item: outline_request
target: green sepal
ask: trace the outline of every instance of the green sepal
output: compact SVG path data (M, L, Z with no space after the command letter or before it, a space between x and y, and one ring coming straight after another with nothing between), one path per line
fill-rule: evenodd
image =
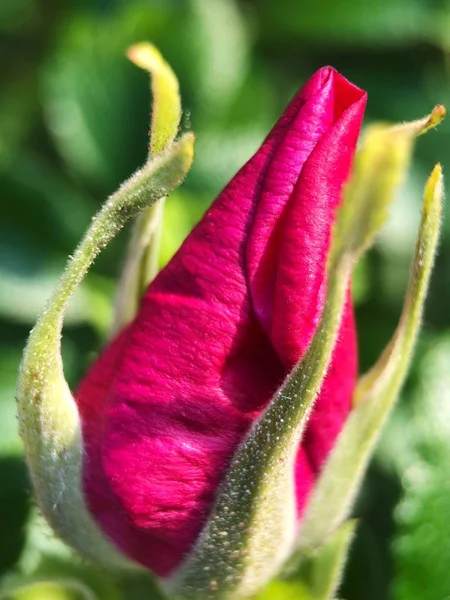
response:
M373 244L375 236L388 219L389 214L388 210L394 199L396 191L405 178L410 162L415 139L440 123L446 114L443 105L437 105L430 114L421 119L399 125L373 124L365 129L361 147L356 154L352 175L347 185L342 209L338 211L334 242L335 248L343 243L347 245L351 243L359 247L358 253L361 254Z
M157 273L159 265L159 253L163 221L164 197L159 200L136 217L118 287L112 333L120 331L136 314L141 297L149 283ZM177 135L182 114L178 80L174 72L158 51L152 44L143 42L132 46L127 52L128 58L138 66L150 73L152 98L149 156L153 158L162 155Z
M182 113L178 79L173 71L154 45L146 42L142 42L129 47L127 54L128 58L139 67L149 72L151 76L152 100L152 110L150 134L150 157L155 157L164 152L173 141L177 135Z
M322 546L313 550L304 556L292 575L286 578L287 581L300 580L306 585L312 598L316 600L332 600L340 585L348 554L349 549L354 537L357 521L349 520L341 525L325 542Z
M383 427L391 411L408 371L420 325L425 300L437 247L442 208L443 188L441 167L437 164L430 177L425 188L422 218L409 286L399 324L391 341L375 365L359 382L355 392L355 405L319 478L301 525L296 551L299 561L304 554L321 545L333 531L347 518L363 477L367 465Z
M341 582L349 548L353 539L357 523L354 519L345 523L319 548L304 556L299 564L296 564L291 573L283 578L272 581L261 593L256 596L255 600L333 600Z
M179 185L190 168L193 157L193 135L187 134L160 156L151 161L128 180L104 205L93 221L83 240L68 264L46 308L38 320L29 337L20 368L17 392L19 423L29 469L40 509L56 533L70 546L93 561L110 567L129 566L129 562L111 545L92 518L84 502L82 488L82 457L83 451L79 416L76 404L64 377L61 353L61 335L64 316L70 299L97 255L128 220Z

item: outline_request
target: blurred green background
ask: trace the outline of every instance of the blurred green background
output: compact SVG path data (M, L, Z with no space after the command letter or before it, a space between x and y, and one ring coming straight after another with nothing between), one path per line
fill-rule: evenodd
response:
M450 104L450 2L446 0L115 0L0 0L0 579L0 587L35 576L55 576L74 579L107 600L124 597L102 575L78 564L49 539L36 519L16 424L14 390L20 355L28 333L74 247L102 201L146 159L149 101L148 77L125 59L124 52L131 43L148 39L157 45L180 78L184 109L184 127L196 132L196 161L185 185L168 200L161 261L166 261L226 181L253 152L292 95L318 67L329 63L369 93L367 120L403 121L425 115L436 103ZM450 221L447 217L415 364L399 405L385 433L355 509L361 523L340 595L347 600L442 600L450 597L450 360ZM438 160L450 166L450 123L419 140L409 178L400 193L389 224L375 248L358 269L355 282L362 371L374 361L392 333L399 316L419 219L421 192L428 172ZM72 304L65 328L64 357L68 381L74 386L101 345L109 325L111 302L128 232L123 233L101 256ZM39 590L19 598L66 599L86 597L78 584L63 591Z

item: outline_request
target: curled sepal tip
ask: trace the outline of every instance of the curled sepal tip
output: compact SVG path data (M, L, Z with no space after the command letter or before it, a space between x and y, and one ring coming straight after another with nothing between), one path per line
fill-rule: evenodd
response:
M112 334L117 333L135 316L142 295L150 282L158 271L160 242L162 233L164 198L161 198L153 205L138 215L134 223L125 261L120 278L116 298ZM153 158L162 154L173 141L177 135L182 113L178 81L176 75L155 46L145 41L131 46L127 52L127 56L134 64L150 73L152 98L150 133L149 156Z
M377 233L388 219L390 206L394 200L396 191L405 178L411 159L415 138L441 122L447 112L442 105L437 105L427 117L415 121L394 126L375 123L366 128L360 149L356 154L353 172L346 189L344 202L338 213L336 231L334 242L334 251L330 255L331 260L344 240L347 245L350 237L353 247L353 251L356 259L371 246Z
M149 43L143 42L131 46L127 52L128 58L139 67L149 72L151 76L152 92L152 115L150 135L150 155L154 156L164 151L175 138L177 134L182 114L178 80L175 74L156 47Z
M421 135L427 132L431 129L439 125L446 115L446 109L443 104L436 105L428 116L416 122L417 126L417 135Z
M406 132L406 133L417 137L426 133L431 129L437 127L445 117L447 112L445 106L441 104L437 104L429 114L422 118L414 121L402 123L394 126L392 129L398 132Z
M168 193L180 184L191 165L193 156L193 136L188 134L169 147L164 154L151 161L138 171L104 204L66 268L46 308L39 318L29 337L23 356L19 374L17 393L19 422L28 464L40 509L56 533L81 554L107 566L129 566L128 562L114 549L93 520L85 504L82 489L82 467L83 445L80 421L77 406L64 377L60 341L64 317L68 302L97 255L120 229L127 220Z
M359 381L354 398L355 406L346 423L316 485L302 523L297 544L300 557L311 549L320 546L348 515L370 458L379 436L396 400L407 373L420 327L424 304L437 248L442 210L443 192L442 168L437 164L430 176L425 187L422 219L407 293L399 323L392 339L373 368Z

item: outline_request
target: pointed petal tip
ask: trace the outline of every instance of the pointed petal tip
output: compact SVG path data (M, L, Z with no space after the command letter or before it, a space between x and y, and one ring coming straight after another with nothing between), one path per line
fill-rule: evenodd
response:
M337 69L331 66L324 66L319 69L312 77L311 79L317 78L321 80L322 85L326 83L330 78L333 80L333 84L341 87L340 91L342 92L344 88L355 95L355 101L367 98L367 92L354 84L337 70Z
M327 73L327 76L332 78L334 86L339 86L339 91L341 94L345 92L354 96L353 101L356 102L364 99L364 104L367 99L367 92L359 87L353 83L342 74L338 70L331 66L327 66L320 69L320 73L321 72Z

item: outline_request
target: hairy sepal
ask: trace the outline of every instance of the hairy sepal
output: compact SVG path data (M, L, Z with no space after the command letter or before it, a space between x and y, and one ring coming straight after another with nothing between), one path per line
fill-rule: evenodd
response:
M384 425L394 405L407 374L419 330L428 287L437 247L442 210L443 186L441 166L437 165L429 178L424 192L423 212L408 290L399 323L392 339L373 368L361 378L356 389L354 399L355 406L342 431L316 486L301 526L296 552L292 561L301 560L304 555L323 544L334 529L347 518L360 485L366 468Z
M115 311L112 330L112 334L119 332L136 315L141 297L150 282L158 271L160 246L165 198L161 198L137 216L134 222L126 257L119 282L115 305ZM127 56L134 64L150 73L152 98L149 154L150 159L164 154L177 135L182 114L178 80L174 72L155 47L151 43L142 42L128 48Z
M93 221L85 237L68 264L46 308L38 320L28 339L20 368L17 392L19 422L27 461L40 509L58 536L81 554L97 563L115 568L131 564L111 545L92 518L85 504L82 488L83 446L80 419L75 401L65 380L61 355L61 335L65 313L70 299L95 258L129 219L179 185L190 168L193 157L193 136L188 134L177 143L170 146L164 154L148 163L144 168L136 172L104 205Z

